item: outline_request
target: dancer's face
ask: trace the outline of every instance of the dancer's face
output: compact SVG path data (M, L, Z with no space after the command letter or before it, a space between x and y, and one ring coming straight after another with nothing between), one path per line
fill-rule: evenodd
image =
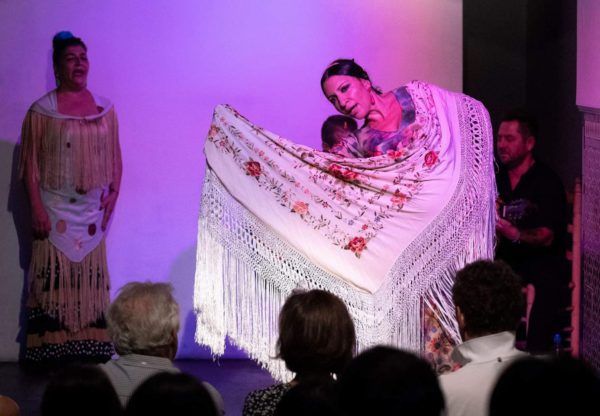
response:
M350 116L357 119L364 119L371 109L371 85L370 81L349 76L343 75L333 75L326 80L323 84L323 91L328 99L340 113Z

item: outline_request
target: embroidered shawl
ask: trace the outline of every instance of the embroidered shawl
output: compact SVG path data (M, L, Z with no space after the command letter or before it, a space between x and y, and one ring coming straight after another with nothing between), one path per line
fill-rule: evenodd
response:
M414 82L406 85L415 105L416 119L407 135L395 149L373 158L345 158L296 144L253 124L229 106L217 106L205 146L207 165L200 210L194 302L197 319L196 341L210 347L215 354L223 354L226 336L264 366L278 379L287 379L284 363L274 358L279 310L292 290L298 287L326 289L344 300L355 323L359 350L377 344L389 344L416 351L423 350L422 312L424 304L432 308L444 328L457 343L460 339L451 298L451 289L455 272L465 264L480 258L492 258L496 192L493 170L493 144L489 116L481 103L463 94L449 92L426 83Z

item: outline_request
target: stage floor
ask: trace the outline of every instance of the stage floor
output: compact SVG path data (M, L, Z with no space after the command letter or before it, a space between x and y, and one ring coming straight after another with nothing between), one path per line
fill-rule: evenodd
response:
M224 400L227 415L241 415L244 398L251 390L267 387L275 382L266 370L261 369L256 363L250 360L223 360L215 362L208 360L176 360L175 365L183 371L194 375L212 384L221 394ZM21 406L21 416L38 416L41 398L46 384L50 378L50 374L38 374L22 370L16 362L1 362L0 367L0 395L5 395L11 397Z

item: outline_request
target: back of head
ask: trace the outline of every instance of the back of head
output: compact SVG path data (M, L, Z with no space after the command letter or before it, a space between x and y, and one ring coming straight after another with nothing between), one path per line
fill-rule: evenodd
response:
M61 56L64 50L70 46L80 46L87 51L87 47L81 38L75 37L71 32L67 31L62 31L55 34L52 41L53 49L53 63L55 67L59 66Z
M337 393L336 384L331 380L320 382L308 382L298 384L286 392L278 403L273 416L343 416L338 406Z
M334 295L322 290L312 290L310 291L293 293L286 301L280 313L279 320L279 332L278 345L279 357L284 360L288 369L298 374L298 378L327 375L334 373L339 374L352 358L356 340L353 322L344 303Z
M98 416L116 416L122 414L122 408L118 397L111 383L103 371L97 366L84 365L68 367L58 372L50 381L43 395L41 405L41 416L77 416L81 415Z
M537 121L533 115L526 110L521 108L518 108L507 111L502 118L501 122L507 122L514 121L518 122L519 126L519 131L524 138L531 136L538 138L538 125Z
M321 128L321 136L324 150L327 151L337 144L338 137L340 131L346 133L351 133L357 130L358 126L355 120L350 117L342 115L332 115L326 119Z
M199 380L190 375L183 373L165 373L156 374L145 381L137 388L127 403L125 414L129 416L174 415L183 416L187 415L194 416L217 416L217 409L208 391Z
M499 378L490 400L490 416L521 415L532 415L536 414L551 415L588 414L596 405L596 400L600 393L600 379L584 362L568 356L555 359L528 358L517 361L509 367L505 371Z
M124 355L132 353L173 358L177 348L177 333L179 329L179 307L172 293L173 289L171 285L166 283L136 282L131 282L121 288L117 297L109 307L107 315L108 330L119 354Z
M457 273L454 285L452 290L455 306L460 309L464 317L464 330L470 338L506 331L515 331L523 310L523 299L520 279L506 263L499 261L480 260L467 265Z
M444 408L444 401L437 377L428 363L414 354L389 347L378 346L364 352L357 356L350 364L340 380L340 405L347 415L390 415L394 414L408 415L439 416Z
M0 416L20 416L20 410L18 404L14 400L9 397L0 395Z

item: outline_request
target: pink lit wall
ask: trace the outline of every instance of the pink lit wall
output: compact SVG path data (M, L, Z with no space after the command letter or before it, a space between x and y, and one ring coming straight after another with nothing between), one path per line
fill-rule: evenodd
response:
M422 79L456 91L462 88L462 0L351 0L229 1L225 0L139 1L105 0L101 2L81 1L5 0L0 4L0 190L0 360L16 360L19 346L17 339L24 270L27 263L27 207L15 177L14 153L19 139L21 121L29 105L53 86L50 44L54 32L67 29L86 40L91 63L89 89L114 101L119 116L124 165L122 192L107 242L113 293L126 281L147 279L172 282L182 309L181 357L204 356L207 352L193 343L194 325L192 299L198 208L204 170L203 143L215 104L229 103L259 125L306 145L318 146L321 122L334 111L322 96L318 82L323 68L336 57L352 57L365 66L377 85L387 90L414 79Z
M596 108L600 108L600 27L598 23L600 20L600 2L596 0L578 0L577 47L577 105Z

